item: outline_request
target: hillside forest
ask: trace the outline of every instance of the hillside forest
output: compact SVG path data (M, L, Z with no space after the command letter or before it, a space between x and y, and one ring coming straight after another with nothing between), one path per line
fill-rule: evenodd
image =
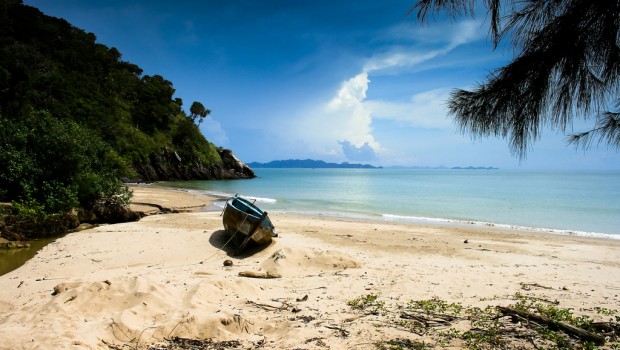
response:
M81 221L124 221L135 217L126 213L107 215L102 213L126 204L132 196L122 180L150 181L167 180L254 178L253 171L236 159L231 151L216 147L201 134L197 125L212 112L200 102L194 101L185 113L182 98L175 97L173 83L158 75L146 76L138 65L124 61L119 50L98 43L95 34L86 32L61 19L47 16L34 7L26 6L19 0L0 0L0 202L9 203L2 206L1 234L10 239L47 235L73 227Z

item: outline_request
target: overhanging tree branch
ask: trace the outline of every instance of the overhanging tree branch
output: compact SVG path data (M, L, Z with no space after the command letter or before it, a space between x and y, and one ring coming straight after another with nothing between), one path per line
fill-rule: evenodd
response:
M582 148L585 150L589 149L595 140L598 144L605 143L617 150L620 149L620 113L616 112L606 112L597 119L596 127L594 129L581 133L570 135L568 138L568 142L575 145L576 148Z
M531 144L539 139L543 126L566 132L576 117L591 118L601 116L594 129L576 138L571 142L591 144L591 139L599 137L599 143L608 143L612 148L620 149L620 141L614 128L618 113L604 112L619 95L620 51L618 40L620 36L620 2L608 0L595 1L583 0L541 0L519 1L515 0L502 2L503 8L510 9L503 18L499 1L485 0L483 4L490 15L490 31L496 48L501 40L506 39L511 42L516 55L509 64L496 70L472 91L454 90L448 103L449 111L462 132L477 137L496 136L508 139L511 151L520 158L524 159ZM410 10L423 22L430 16L443 10L451 19L463 15L473 16L475 0L424 0L416 3Z

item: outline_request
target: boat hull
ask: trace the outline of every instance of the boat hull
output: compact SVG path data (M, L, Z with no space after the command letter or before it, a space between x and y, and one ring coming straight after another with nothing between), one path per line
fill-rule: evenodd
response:
M236 196L228 199L223 214L223 224L228 237L239 253L246 245L250 243L258 245L269 243L275 235L275 229L273 225L265 212L252 203L241 197Z

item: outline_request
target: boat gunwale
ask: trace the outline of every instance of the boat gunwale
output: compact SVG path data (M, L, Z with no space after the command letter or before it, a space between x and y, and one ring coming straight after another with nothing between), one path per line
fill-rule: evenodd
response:
M230 206L237 211L248 215L252 217L257 220L258 220L265 211L260 209L254 204L244 198L239 196L235 196L228 199L226 205L226 206ZM252 213L246 212L248 211L242 209L235 205L234 204L236 200L252 211Z

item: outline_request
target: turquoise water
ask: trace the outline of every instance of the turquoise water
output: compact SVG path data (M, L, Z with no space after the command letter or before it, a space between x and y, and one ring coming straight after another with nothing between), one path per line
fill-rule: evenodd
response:
M378 169L255 169L258 178L250 180L164 182L157 185L181 188L217 195L228 196L239 194L257 199L257 204L266 211L277 211L357 217L369 217L395 221L450 221L525 227L537 229L591 235L605 234L620 239L620 171L535 171L513 170L408 170Z

